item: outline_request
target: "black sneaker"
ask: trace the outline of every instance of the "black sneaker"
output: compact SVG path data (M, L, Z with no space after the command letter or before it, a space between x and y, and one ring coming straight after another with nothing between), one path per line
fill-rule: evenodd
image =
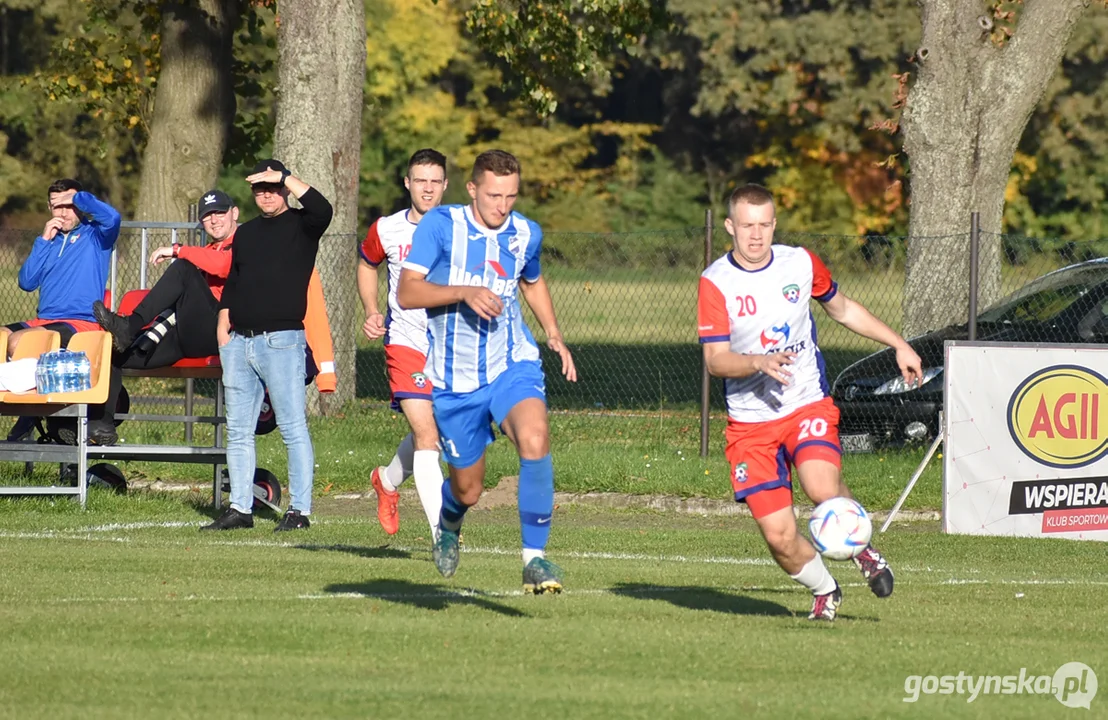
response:
M96 300L93 305L93 315L102 328L111 334L114 348L120 352L125 352L130 346L134 340L129 319L108 309L102 301Z
M100 446L115 446L118 442L118 435L113 425L111 426L89 424L88 439L89 444ZM67 445L77 445L77 432L75 428L64 426L56 429L56 434L61 443Z
M253 516L250 514L242 513L229 506L215 521L210 524L201 527L200 531L228 530L254 528Z
M837 583L834 590L826 595L814 595L813 608L808 618L809 620L824 621L831 622L835 620L837 612L842 600L842 593L840 588Z
M282 518L275 528L274 532L288 531L310 527L310 521L308 517L301 514L299 510L289 509Z
M853 560L861 571L871 590L879 598L889 597L893 592L894 580L892 571L884 557L870 544Z

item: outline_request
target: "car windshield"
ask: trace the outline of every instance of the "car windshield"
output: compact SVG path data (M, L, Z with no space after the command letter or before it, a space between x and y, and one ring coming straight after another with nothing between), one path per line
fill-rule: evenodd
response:
M1008 324L1028 322L1046 322L1056 317L1093 288L1108 280L1108 263L1098 263L1085 267L1080 267L1049 274L1033 281L979 316L979 322L990 322Z

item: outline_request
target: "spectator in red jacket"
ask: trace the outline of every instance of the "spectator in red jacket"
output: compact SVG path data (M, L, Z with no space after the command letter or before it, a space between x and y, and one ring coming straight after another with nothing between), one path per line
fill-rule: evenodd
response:
M231 248L238 225L239 210L229 196L217 189L203 194L199 204L201 223L211 242L204 247L193 247L176 245L157 248L150 256L150 262L156 265L171 259L176 259L130 315L121 315L111 311L100 300L93 303L93 313L100 325L112 335L114 348L112 376L103 421L90 422L90 439L97 444L114 444L116 440L114 413L122 385L121 368L157 368L169 366L186 357L206 357L218 354L216 332L219 304L225 281L231 266ZM157 319L148 335L159 337L155 342L135 342L144 328Z

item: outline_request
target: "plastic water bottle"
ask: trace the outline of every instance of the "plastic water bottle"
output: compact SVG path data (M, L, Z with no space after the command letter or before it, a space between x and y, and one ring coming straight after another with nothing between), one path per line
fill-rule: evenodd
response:
M91 389L91 363L86 353L82 351L74 354L76 356L74 365L76 385L75 391L82 391Z
M77 392L91 388L91 364L85 352L74 352L66 350L60 350L55 352L45 353L41 356L36 367L36 388L40 394L48 394L66 392Z
M50 392L50 363L48 354L43 354L38 360L36 367L36 389L39 394L46 394Z
M36 390L41 394L48 394L58 392L60 388L59 377L59 352L50 352L41 355L36 366Z
M60 369L62 392L72 392L75 384L75 354L69 351L64 351Z

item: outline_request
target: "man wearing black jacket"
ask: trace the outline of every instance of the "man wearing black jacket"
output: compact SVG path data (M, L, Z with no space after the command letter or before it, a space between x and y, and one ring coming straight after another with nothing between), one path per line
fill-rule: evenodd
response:
M253 527L253 478L256 466L254 431L264 392L266 388L288 453L290 504L275 532L308 527L311 509L314 454L307 426L304 388L305 366L305 338L303 320L306 312L307 290L321 237L332 219L332 206L320 193L290 173L280 161L270 159L259 162L247 179L262 215L240 226L232 246L231 267L220 302L217 335L225 389L228 436L227 461L231 488L230 507L204 530L224 530ZM303 209L289 208L288 193L295 194Z

